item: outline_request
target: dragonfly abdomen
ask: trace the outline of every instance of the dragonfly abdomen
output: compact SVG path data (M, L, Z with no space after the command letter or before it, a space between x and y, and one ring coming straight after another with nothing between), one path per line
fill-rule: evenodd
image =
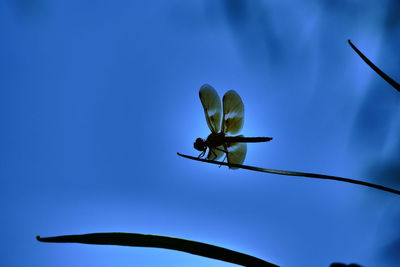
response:
M226 143L248 143L263 142L267 142L272 140L274 138L270 137L252 137L234 136L225 136L224 138Z

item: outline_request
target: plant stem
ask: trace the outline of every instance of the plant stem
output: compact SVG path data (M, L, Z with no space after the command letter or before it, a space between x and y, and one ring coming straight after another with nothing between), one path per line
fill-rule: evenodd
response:
M269 173L281 175L293 176L297 176L309 178L325 179L332 180L340 181L350 183L361 185L377 189L389 192L400 195L400 191L395 189L390 188L362 181L352 179L328 175L311 173L292 171L288 171L273 169L269 169L252 166L222 162L204 159L182 154L181 153L177 153L179 156L190 159L208 163L233 167L251 170L254 171Z
M364 62L368 65L380 76L393 87L398 91L400 92L400 84L395 81L380 69L365 56L349 39L348 42L349 44L355 52L359 55Z

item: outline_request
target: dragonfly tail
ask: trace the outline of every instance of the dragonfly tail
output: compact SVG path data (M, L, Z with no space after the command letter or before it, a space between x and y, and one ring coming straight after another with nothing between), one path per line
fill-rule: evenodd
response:
M236 136L228 137L230 136L226 137L225 137L227 142L234 143L248 143L263 142L267 142L272 140L274 138L270 137L250 137Z

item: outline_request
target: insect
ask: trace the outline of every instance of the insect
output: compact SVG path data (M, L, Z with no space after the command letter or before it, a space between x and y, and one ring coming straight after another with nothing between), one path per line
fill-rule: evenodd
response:
M205 83L199 90L199 96L204 110L206 121L211 133L206 139L197 138L194 144L194 148L199 151L201 151L199 158L203 158L208 148L207 160L216 160L225 154L225 157L228 163L241 164L243 163L247 152L247 143L251 142L266 142L273 139L270 137L244 137L243 135L229 136L226 134L237 134L242 128L244 120L244 105L239 95L233 90L226 92L222 101L222 109L220 99L217 93L213 87ZM233 169L235 167L229 167Z

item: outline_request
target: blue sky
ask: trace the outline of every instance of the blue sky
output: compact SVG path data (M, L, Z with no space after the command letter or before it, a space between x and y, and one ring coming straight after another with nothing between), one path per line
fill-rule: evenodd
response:
M396 80L400 80L399 23L396 1L286 1L82 1L19 1L0 1L0 141L0 193L2 216L1 266L233 266L229 264L172 251L144 248L37 243L35 235L45 236L118 231L167 235L215 244L253 255L283 266L327 266L332 262L356 262L365 266L396 266L400 260L390 253L390 247L400 242L399 198L394 195L344 183L278 176L227 169L179 158L176 152L194 155L193 142L199 136L205 138L209 133L198 96L199 87L206 82L215 87L221 97L227 90L235 89L241 96L245 106L245 122L242 134L249 136L271 136L275 138L270 143L249 145L245 164L263 167L321 173L360 179L399 188L399 167L400 95L367 67L346 43L348 38Z

